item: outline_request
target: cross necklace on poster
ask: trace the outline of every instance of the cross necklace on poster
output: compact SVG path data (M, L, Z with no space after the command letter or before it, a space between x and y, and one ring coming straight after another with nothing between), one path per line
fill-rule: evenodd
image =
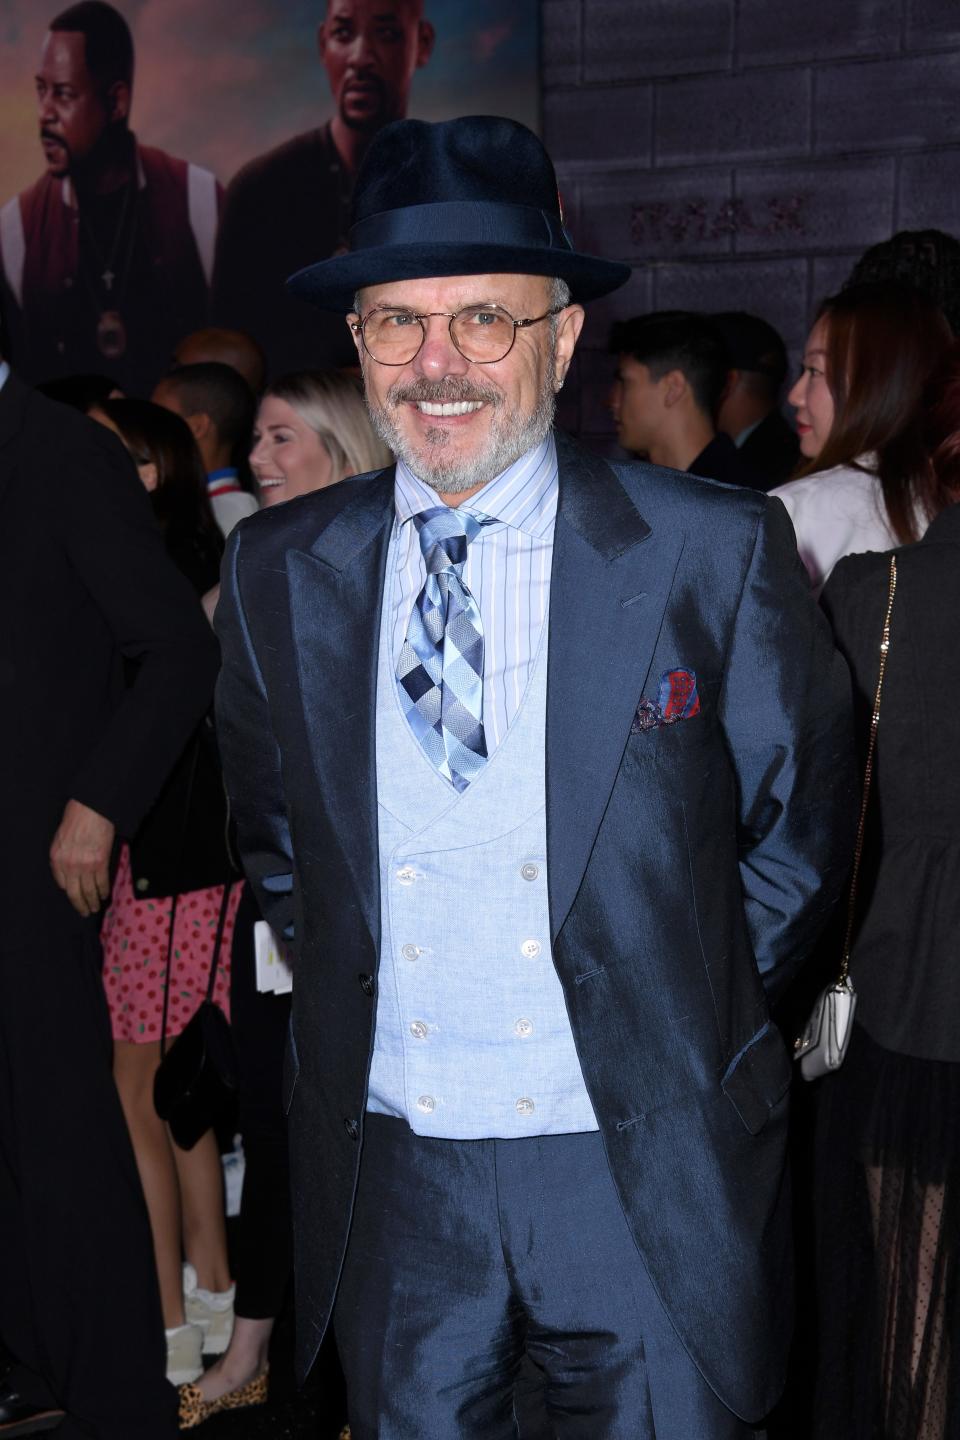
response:
M84 271L84 278L100 313L96 329L96 338L99 351L105 358L116 359L125 354L127 347L127 332L119 307L122 302L132 258L136 229L135 206L128 226L127 221L136 187L135 176L126 182L120 213L108 252L100 246L93 228L81 206L80 217L96 268L101 269L98 278L104 290L103 299L97 292L95 284ZM121 282L114 294L114 286L118 279L117 262L125 231L127 232L127 243L122 262Z

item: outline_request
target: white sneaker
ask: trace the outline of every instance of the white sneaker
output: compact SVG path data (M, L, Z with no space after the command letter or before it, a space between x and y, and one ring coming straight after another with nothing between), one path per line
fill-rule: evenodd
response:
M234 1325L235 1284L224 1292L212 1292L198 1287L196 1271L192 1265L186 1262L183 1266L183 1286L185 1314L188 1322L200 1328L203 1334L202 1354L207 1355L221 1355L228 1348Z
M166 1330L167 1354L166 1379L175 1386L193 1382L203 1374L202 1354L203 1333L198 1325L187 1323L181 1326Z

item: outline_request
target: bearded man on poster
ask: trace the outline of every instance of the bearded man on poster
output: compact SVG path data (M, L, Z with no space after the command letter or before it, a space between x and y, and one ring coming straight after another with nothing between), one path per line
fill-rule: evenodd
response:
M322 255L330 255L346 247L355 177L370 143L385 125L406 115L414 72L429 62L434 46L434 28L423 14L423 0L329 0L317 36L319 58L326 72L335 110L329 123L296 136L244 166L228 185L216 256L213 307L218 322L253 334L267 354L269 376L322 364L354 364L354 350L340 321L311 315L286 292L286 277Z
M554 399L568 372L588 302L625 282L629 267L577 252L561 224L554 170L538 138L515 121L479 116L438 124L398 121L374 141L359 176L350 249L293 277L293 292L346 315L361 358L370 415L398 463L242 521L230 540L217 619L224 657L218 704L225 769L242 852L266 919L294 944L293 1024L286 1100L291 1128L300 1369L308 1369L331 1316L346 1376L353 1440L506 1440L515 1435L516 1380L525 1359L542 1372L549 1433L591 1440L746 1440L779 1396L791 1327L791 1218L785 1159L790 1060L768 1009L811 947L845 881L856 812L848 678L810 594L786 512L764 496L644 464L608 464L552 429Z

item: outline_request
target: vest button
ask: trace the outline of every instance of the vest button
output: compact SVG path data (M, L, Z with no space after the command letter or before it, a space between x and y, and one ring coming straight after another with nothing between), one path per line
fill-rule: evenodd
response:
M372 996L374 991L374 985L373 976L369 974L359 974L358 980L363 993L368 996Z
M345 1118L343 1123L347 1134L352 1140L357 1141L359 1134L359 1126L357 1121L351 1118Z
M426 1114L433 1113L436 1107L436 1102L433 1096L423 1095L417 1099L417 1108L422 1112Z
M520 871L522 878L526 881L531 882L536 880L539 875L539 867L531 861L522 865Z
M428 1027L426 1023L420 1020L416 1020L409 1025L410 1032L416 1039L425 1039L428 1034Z
M533 938L523 941L520 947L521 953L525 958L534 959L540 955L542 948L541 942Z
M524 1117L530 1116L534 1113L535 1107L534 1101L528 1097L520 1097L515 1103L515 1107L518 1114Z
M525 1038L532 1034L533 1030L533 1026L530 1020L525 1018L521 1018L516 1021L513 1028L516 1035L521 1038Z

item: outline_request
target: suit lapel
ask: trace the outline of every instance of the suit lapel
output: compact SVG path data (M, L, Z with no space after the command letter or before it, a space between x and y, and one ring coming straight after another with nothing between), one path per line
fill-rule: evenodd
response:
M353 878L367 926L375 939L379 932L379 879L377 842L375 721L379 635L386 563L393 513L393 468L362 487L307 550L293 550L288 557L288 576L293 634L308 743L324 806Z
M683 544L683 532L664 535L653 533L609 465L558 435L560 498L555 534L551 589L546 743L547 828L552 936L556 937L576 896L629 735L631 723L643 692Z

